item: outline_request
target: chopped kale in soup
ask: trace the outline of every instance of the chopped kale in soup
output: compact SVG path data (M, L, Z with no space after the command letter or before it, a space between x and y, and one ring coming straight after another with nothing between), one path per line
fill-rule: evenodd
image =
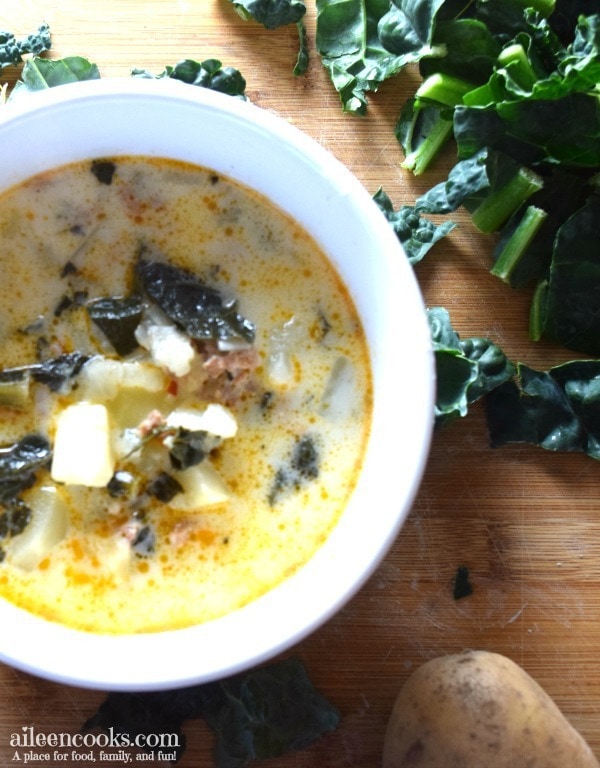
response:
M318 245L301 227L260 195L210 170L161 158L123 157L77 163L39 175L3 193L0 199L0 266L3 276L0 332L0 595L37 615L84 630L109 633L145 632L189 626L223 615L266 593L308 561L336 525L357 479L369 433L372 392L368 354L361 324L345 287Z

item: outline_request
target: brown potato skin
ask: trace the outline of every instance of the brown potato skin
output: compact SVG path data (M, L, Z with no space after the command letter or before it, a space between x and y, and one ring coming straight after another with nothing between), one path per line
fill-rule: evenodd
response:
M384 739L383 768L599 768L599 764L585 740L569 723L551 698L523 669L506 657L486 651L467 651L459 654L440 657L427 662L416 670L401 689L393 708Z

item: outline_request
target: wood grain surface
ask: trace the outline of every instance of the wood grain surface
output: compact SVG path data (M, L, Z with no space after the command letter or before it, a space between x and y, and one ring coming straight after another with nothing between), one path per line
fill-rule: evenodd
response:
M381 764L382 735L398 689L411 671L428 658L468 648L488 649L508 655L538 680L600 756L600 467L586 456L552 454L533 447L488 448L483 412L476 405L466 418L435 435L423 483L408 521L385 561L361 592L333 619L290 652L302 658L314 682L340 710L342 719L338 730L305 750L264 763L282 768L375 768ZM0 28L25 35L47 20L53 33L53 57L80 54L96 62L103 76L127 76L134 66L157 72L183 58L216 58L243 71L250 100L292 122L323 145L348 166L371 193L382 184L396 205L407 203L444 176L454 159L450 152L427 177L416 180L400 168L402 153L392 131L402 103L414 90L417 74L408 71L373 94L366 118L343 114L336 94L314 51L314 3L307 2L311 63L306 75L296 79L291 72L298 52L295 27L269 31L239 18L228 0L59 0L3 0L0 6ZM569 357L546 344L529 344L526 331L529 296L513 292L488 274L492 240L475 232L464 215L458 214L459 227L416 269L427 304L447 306L460 335L489 335L512 357L536 367L546 367ZM0 765L11 765L10 734L32 724L39 731L76 732L104 698L104 693L56 685L0 665ZM186 724L188 747L181 768L212 767L213 738L202 721ZM453 580L458 566L468 566L474 593L460 600L453 599Z

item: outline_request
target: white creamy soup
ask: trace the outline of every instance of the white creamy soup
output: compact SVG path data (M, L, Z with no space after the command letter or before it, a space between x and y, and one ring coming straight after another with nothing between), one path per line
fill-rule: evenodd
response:
M185 627L219 617L263 595L307 562L335 527L357 480L369 433L372 393L368 351L359 318L343 283L313 239L290 218L258 194L210 170L165 159L129 156L73 164L32 178L0 195L0 445L0 595L32 613L79 629L103 633L149 632Z

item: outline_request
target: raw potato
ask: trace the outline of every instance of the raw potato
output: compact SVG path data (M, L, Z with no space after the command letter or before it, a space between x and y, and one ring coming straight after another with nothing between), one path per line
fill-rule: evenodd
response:
M433 659L416 670L403 686L394 705L385 736L384 745L383 768L598 768L599 764L581 735L570 725L551 698L523 669L502 655L481 651L469 651Z

